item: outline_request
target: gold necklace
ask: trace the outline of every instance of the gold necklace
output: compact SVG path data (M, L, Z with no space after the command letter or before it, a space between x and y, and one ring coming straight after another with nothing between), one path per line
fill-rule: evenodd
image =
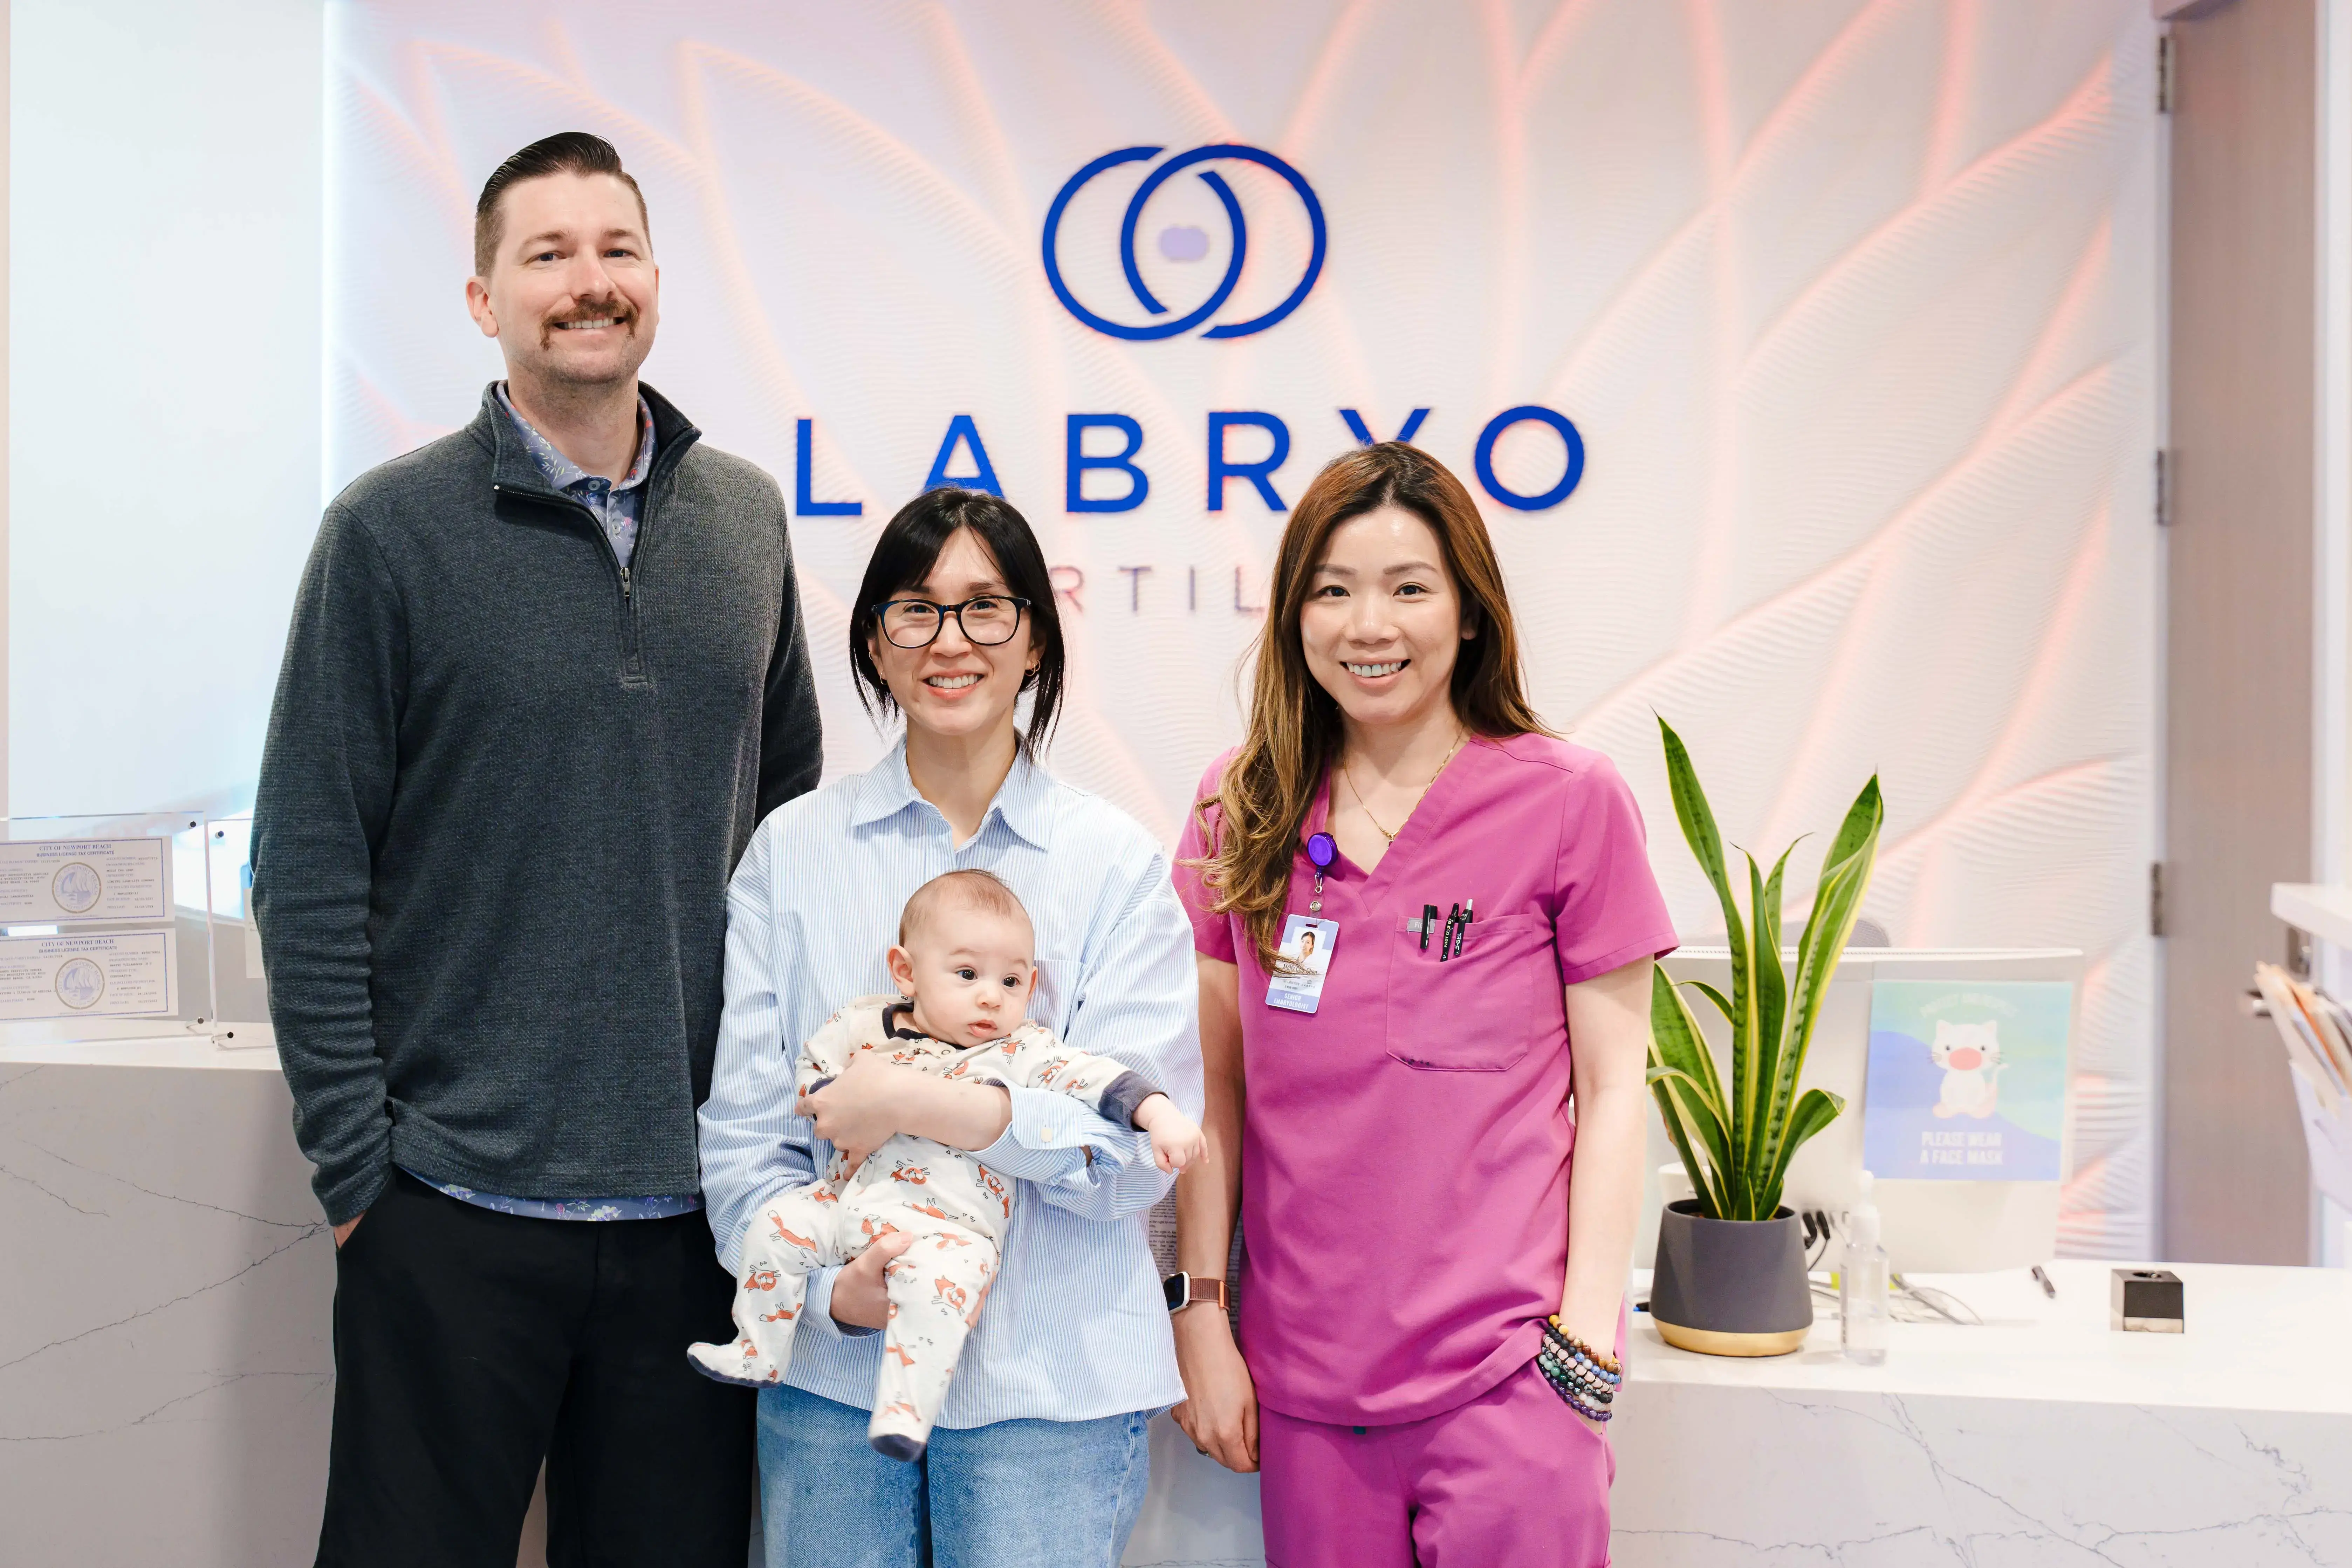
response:
M1364 816L1390 845L1402 829L1392 831L1385 827L1372 814L1359 787L1354 784L1351 772L1344 757L1339 767L1342 774ZM1414 805L1408 810L1408 823L1412 808L1416 810L1420 800L1466 742L1466 731L1462 732L1416 795Z

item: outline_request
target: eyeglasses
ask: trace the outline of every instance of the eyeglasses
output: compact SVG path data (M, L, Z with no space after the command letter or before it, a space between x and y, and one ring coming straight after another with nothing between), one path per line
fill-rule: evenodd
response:
M877 604L871 608L886 638L894 646L909 649L925 647L936 640L948 617L954 617L964 638L976 646L996 646L1009 641L1017 631L1023 613L1031 607L1031 600L1008 595L978 595L956 605L941 605L920 599L895 599Z

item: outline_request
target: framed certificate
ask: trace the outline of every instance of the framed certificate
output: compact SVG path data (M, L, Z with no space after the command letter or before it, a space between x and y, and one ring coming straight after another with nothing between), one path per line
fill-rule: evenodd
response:
M110 838L0 841L0 924L158 921L171 918L170 839L157 837Z
M169 1016L176 1011L176 967L170 931L142 931L116 934L0 937L0 1021L55 1018Z

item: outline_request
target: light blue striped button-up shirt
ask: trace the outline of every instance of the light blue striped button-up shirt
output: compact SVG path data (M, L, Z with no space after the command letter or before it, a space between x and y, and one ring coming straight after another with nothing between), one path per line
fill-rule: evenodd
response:
M943 816L913 790L900 745L867 773L841 779L781 807L761 823L730 883L723 1016L710 1093L699 1114L704 1197L722 1262L737 1269L748 1226L772 1194L813 1182L832 1149L793 1109L793 1080L799 1047L845 1002L890 989L885 962L906 900L927 879L954 868L982 868L1001 875L1023 899L1035 929L1041 977L1028 1014L1075 1047L1112 1058L1145 1075L1192 1117L1201 1115L1202 1080L1192 940L1160 845L1123 812L1018 760L972 839L959 847ZM1021 1418L1078 1420L1167 1405L1182 1398L1167 1314L1142 1216L1171 1185L1150 1159L1149 1139L1051 1089L1013 1089L1008 1131L977 1157L1014 1182L1015 1204L1001 1269L948 1393L940 1424L956 1429ZM842 1329L829 1314L835 1268L813 1277L787 1378L794 1385L839 1403L871 1408L881 1336Z

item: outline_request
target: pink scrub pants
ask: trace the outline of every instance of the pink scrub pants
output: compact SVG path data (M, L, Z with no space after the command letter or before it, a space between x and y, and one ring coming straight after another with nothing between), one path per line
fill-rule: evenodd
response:
M1608 1442L1570 1410L1531 1361L1487 1393L1448 1412L1406 1423L1357 1428L1299 1419L1260 1408L1261 1490L1267 1568L1602 1568L1609 1562L1609 1491L1615 1464Z

